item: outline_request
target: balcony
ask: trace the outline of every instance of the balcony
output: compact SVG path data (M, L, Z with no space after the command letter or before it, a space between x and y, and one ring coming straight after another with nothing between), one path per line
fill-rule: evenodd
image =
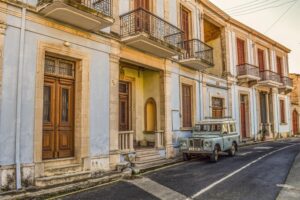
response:
M180 57L180 63L187 66L197 70L201 70L212 67L214 66L213 57L213 48L204 43L197 39L193 39L186 41L182 42L182 46L185 51Z
M261 71L260 74L261 80L257 83L259 83L259 85L270 87L277 87L282 86L282 82L281 81L280 75L275 72L267 70L263 71Z
M282 86L279 88L287 90L292 90L293 88L293 82L291 78L287 77L283 77L285 76L281 77Z
M244 82L257 81L261 79L258 67L247 63L236 66L238 67L237 68L237 78L238 78L240 82Z
M98 31L101 29L108 27L112 25L114 21L112 17L112 0L39 0L37 9L39 13L43 14L44 16L84 29L90 31Z
M182 53L181 45L182 39L182 33L183 33L180 29L148 11L141 8L139 8L130 12L120 16L121 36L123 42L127 45L148 53L155 55L159 57L171 57Z

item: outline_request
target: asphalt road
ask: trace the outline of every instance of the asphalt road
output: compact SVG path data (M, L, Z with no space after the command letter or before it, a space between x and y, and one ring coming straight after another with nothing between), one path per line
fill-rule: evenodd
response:
M219 199L226 200L275 200L281 189L277 184L284 184L287 176L295 158L300 151L300 140L292 140L281 142L272 142L251 146L241 148L235 157L222 156L218 163L210 163L209 160L204 158L186 162L167 168L145 174L133 180L124 181L88 190L70 194L59 199L90 199L121 200L123 199L130 200L140 199L142 200L155 199L168 199L172 200L179 199L196 199L215 200Z

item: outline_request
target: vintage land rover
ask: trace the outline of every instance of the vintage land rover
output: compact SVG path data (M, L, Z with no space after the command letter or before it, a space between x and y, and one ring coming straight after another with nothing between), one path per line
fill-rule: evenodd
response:
M182 152L184 160L189 160L192 155L200 154L209 156L211 161L214 162L218 161L219 155L222 152L228 152L229 156L234 156L238 148L239 139L239 135L236 130L235 121L230 119L207 119L203 121L198 123L197 122L194 128L192 137L188 138L180 138L179 142L180 144L180 151Z

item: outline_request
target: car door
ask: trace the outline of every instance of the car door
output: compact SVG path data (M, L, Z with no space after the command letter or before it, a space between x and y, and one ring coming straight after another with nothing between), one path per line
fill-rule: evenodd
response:
M229 136L230 134L228 124L223 124L222 127L222 131L223 147L223 151L227 149L228 149L229 144L231 144L230 141L230 136Z

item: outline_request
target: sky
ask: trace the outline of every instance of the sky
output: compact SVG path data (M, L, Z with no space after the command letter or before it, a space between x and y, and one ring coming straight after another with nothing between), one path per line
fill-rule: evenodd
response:
M289 65L290 73L300 73L300 0L209 0L223 10L232 17L247 25L264 34L283 45L291 49L291 53L289 55Z

